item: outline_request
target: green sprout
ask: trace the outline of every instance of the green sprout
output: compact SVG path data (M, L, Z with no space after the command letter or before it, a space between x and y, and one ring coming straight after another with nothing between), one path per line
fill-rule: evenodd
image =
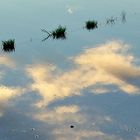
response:
M93 20L92 21L90 20L86 22L85 28L88 30L92 30L98 28L98 22Z
M2 42L2 50L5 52L11 52L15 51L15 40L9 39L11 40L3 41Z

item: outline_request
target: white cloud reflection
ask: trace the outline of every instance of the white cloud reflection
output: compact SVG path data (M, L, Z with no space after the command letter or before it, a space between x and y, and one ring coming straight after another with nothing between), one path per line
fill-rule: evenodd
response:
M23 94L24 90L24 89L20 87L16 87L14 86L10 87L3 84L0 84L0 117L2 117L4 112L4 109L8 106L9 106L10 101L16 97L20 96L22 92ZM8 67L9 71L11 69L14 69L16 65L16 62L10 57L5 55L1 55L0 58L0 66L3 66ZM5 70L1 69L0 74L0 80L4 77L7 71L4 69Z
M16 65L14 60L8 56L1 55L0 58L0 65L3 65L8 67L12 67L12 68L16 66L14 65Z
M64 99L64 98L76 95L80 95L80 91L89 87L97 85L104 86L113 85L117 87L115 88L121 90L129 95L138 94L140 89L138 85L140 84L138 79L140 78L140 68L134 64L135 59L133 55L129 54L128 51L129 46L120 42L112 41L92 48L86 49L84 52L77 56L72 58L72 60L75 64L75 68L63 73L57 73L57 69L59 72L59 69L54 66L50 65L33 65L27 68L27 72L29 76L34 80L31 86L32 90L37 90L43 99L36 105L39 107L45 106L54 101L60 99ZM102 89L98 89L99 92L106 93L107 89L103 91ZM97 92L95 90L95 95ZM109 91L112 92L114 91Z
M19 93L23 92L23 89L15 87L11 88L13 87L0 86L0 103L4 103L10 100L10 99L15 97L16 96L20 96L21 94Z
M59 106L54 109L44 111L46 110L43 110L43 111L36 114L33 114L33 118L50 124L56 124L54 125L59 124L63 125L67 122L68 124L68 122L81 123L85 122L85 118L81 115L79 111L80 111L80 108L79 107L75 105L70 105L72 106Z
M95 130L96 131L92 130L94 131L90 130L79 130L75 129L77 130L73 129L75 130L69 129L55 129L53 132L53 133L55 137L55 139L60 140L67 140L65 139L70 140L72 139L77 140L89 139L100 140L120 140L122 139L118 137L113 135L109 135L102 132L98 130L99 131Z
M1 85L0 86L0 117L2 117L4 113L4 111L6 107L11 106L11 105L10 101L16 97L22 96L21 95L24 91L25 90L19 87L9 87ZM10 102L10 105L9 104Z

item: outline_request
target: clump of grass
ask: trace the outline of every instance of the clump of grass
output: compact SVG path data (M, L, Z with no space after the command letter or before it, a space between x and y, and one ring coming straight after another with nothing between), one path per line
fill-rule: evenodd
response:
M3 41L2 42L2 50L5 52L11 52L15 51L15 40L9 39L11 40Z
M51 32L53 39L66 39L66 27L62 27L61 25L59 26L58 27L56 30L52 31L52 34Z
M92 30L98 28L98 22L94 20L91 21L91 20L87 21L86 22L85 28L88 30Z
M42 32L44 32L48 34L48 36L41 41L43 41L47 40L49 37L53 37L53 39L66 39L66 27L61 27L63 26L59 25L58 28L57 28L54 30L50 32L44 29L42 29Z

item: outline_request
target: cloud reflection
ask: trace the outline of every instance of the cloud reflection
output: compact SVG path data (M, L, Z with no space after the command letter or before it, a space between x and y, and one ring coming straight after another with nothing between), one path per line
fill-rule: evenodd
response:
M135 60L134 56L128 53L129 46L118 41L112 41L92 48L86 49L84 52L77 56L72 58L72 60L75 64L75 68L66 72L62 73L58 72L59 69L52 65L33 65L28 67L27 70L28 75L33 79L33 82L30 89L38 91L42 98L42 100L36 105L39 107L45 106L54 101L59 99L63 99L70 96L81 95L80 91L89 87L93 87L98 84L98 85L103 86L114 85L120 90L130 95L134 94L138 94L139 89L140 77L140 68L134 64ZM105 91L101 93L106 93Z
M70 139L72 138L77 140L86 139L91 139L100 140L104 139L111 140L122 140L118 137L123 133L119 134L115 133L115 129L122 131L117 127L125 125L118 121L111 113L107 109L108 105L112 106L119 103L120 98L110 97L110 95L105 98L104 99L103 95L97 98L97 94L120 93L125 93L129 95L134 95L139 93L139 88L140 70L139 66L134 63L136 59L129 51L129 46L120 42L116 41L112 41L107 43L92 47L85 50L77 56L70 58L73 63L73 67L67 71L61 71L57 66L45 63L46 64L34 64L26 66L26 74L30 77L30 81L27 77L29 84L27 88L8 86L1 84L0 89L0 116L1 120L5 118L7 106L14 99L22 95L16 103L13 110L10 110L15 118L19 115L15 116L16 110L21 112L17 112L26 116L37 123L41 129L43 127L51 129L51 136L55 139ZM2 58L1 64L9 67L12 69L15 63L12 59L8 58ZM63 102L66 98L70 98L71 96L70 102ZM94 94L94 99L90 98L92 95L89 96L88 92ZM78 102L76 102L72 96L77 96ZM45 129L41 131L47 138ZM20 132L28 132L29 130L24 129ZM120 111L113 110L117 115ZM21 94L26 91L29 94ZM113 124L114 132L112 132L112 126ZM111 129L109 133L105 130ZM8 112L7 113L7 117L10 118ZM36 92L39 96L35 97ZM58 100L63 101L59 104ZM122 115L127 117L131 115ZM33 125L29 126L32 127L36 129ZM24 118L23 118L20 117L23 122ZM10 65L7 63L10 61ZM24 100L20 99L24 97ZM117 103L113 103L113 101L117 102ZM75 126L72 128L69 126ZM39 134L39 139L41 136ZM122 99L120 102L124 100ZM104 102L102 105L102 101Z
M65 123L71 123L69 122L77 123L81 123L85 122L85 118L81 115L79 111L80 111L79 107L78 106L74 106L75 105L71 106L59 106L54 109L48 110L47 111L43 110L43 111L37 114L34 114L33 117L34 118L37 120L43 121L43 122L51 124L55 124L56 126L56 124L60 125L61 123L61 125Z
M16 97L20 96L22 92L23 94L24 90L24 89L20 87L13 87L15 86L10 87L3 84L0 84L0 117L2 117L4 112L4 110L8 105L9 107L9 102ZM8 56L4 55L1 55L0 58L0 67L3 66L7 67L11 69L15 68L16 64L16 63L13 59ZM0 77L1 75L0 79L2 79L6 73L6 69L2 70L4 69L1 69L0 74L1 74Z
M8 87L1 85L0 88L0 117L2 117L4 113L5 108L9 106L10 101L16 97L20 96L21 94L22 92L23 94L23 89L16 87Z
M118 137L113 135L109 135L104 133L100 131L84 130L78 130L74 131L76 130L64 129L55 129L53 132L54 136L55 134L55 139L60 140L65 140L65 139L69 140L73 139L76 140L89 139L100 140L104 140L102 139L107 140L120 140L122 139Z
M15 65L16 65L14 60L8 56L1 55L0 58L0 65L4 65L8 67L15 67Z

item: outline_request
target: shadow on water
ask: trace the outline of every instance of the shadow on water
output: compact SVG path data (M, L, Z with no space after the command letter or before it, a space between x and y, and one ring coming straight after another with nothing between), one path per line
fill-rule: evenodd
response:
M11 38L10 40L4 41L2 41L2 50L5 52L11 52L15 51L15 40L14 39L12 40Z
M62 40L66 39L66 27L64 27L60 25L59 24L58 28L57 28L54 30L50 32L46 31L48 30L43 29L41 30L49 35L41 41L43 41L47 40L50 36L51 37L54 39L62 39Z

